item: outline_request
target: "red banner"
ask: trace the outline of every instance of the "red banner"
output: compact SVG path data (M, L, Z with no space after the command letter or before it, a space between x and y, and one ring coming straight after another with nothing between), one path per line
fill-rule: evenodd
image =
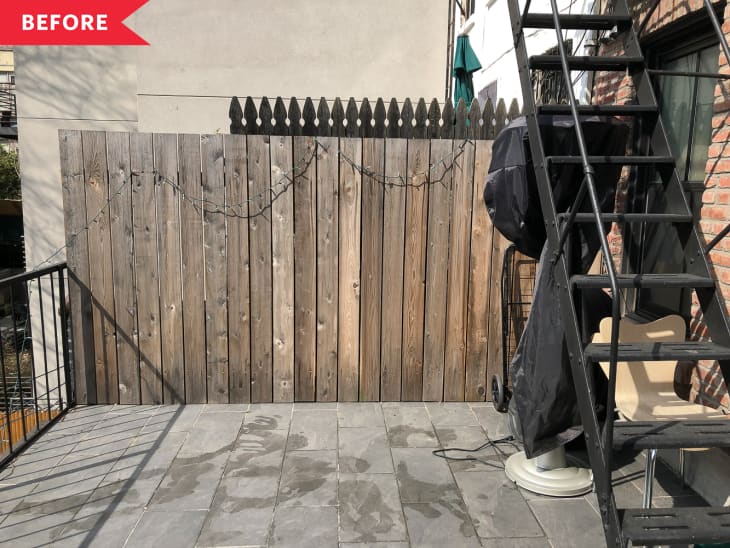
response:
M146 41L122 23L134 12L147 2L147 0L2 0L2 15L0 15L0 41L7 45L149 45Z

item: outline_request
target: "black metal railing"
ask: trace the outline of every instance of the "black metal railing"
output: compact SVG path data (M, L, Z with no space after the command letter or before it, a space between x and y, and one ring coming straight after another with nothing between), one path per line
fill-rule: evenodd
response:
M9 82L0 82L0 127L8 128L17 126L17 111L16 100L15 83Z
M74 404L74 395L71 362L71 345L69 325L66 262L49 267L13 276L0 280L0 468L12 459Z

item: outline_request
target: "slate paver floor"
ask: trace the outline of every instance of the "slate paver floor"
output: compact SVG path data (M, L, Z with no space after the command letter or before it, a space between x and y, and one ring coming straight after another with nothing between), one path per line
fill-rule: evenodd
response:
M502 472L503 459L516 449L504 445L501 452L488 447L477 453L478 461L446 461L431 454L435 447L478 447L488 438L506 435L505 419L488 404L351 403L345 404L290 404L158 406L99 406L75 408L0 474L0 546L207 547L219 546L373 548L440 547L605 547L595 494L563 500L541 496L516 488ZM614 474L618 504L640 506L644 455L622 455L621 468ZM702 505L704 501L679 484L666 468L658 466L655 506Z

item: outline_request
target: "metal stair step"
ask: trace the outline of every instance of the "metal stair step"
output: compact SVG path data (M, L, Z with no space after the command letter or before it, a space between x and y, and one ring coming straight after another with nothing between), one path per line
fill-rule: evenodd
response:
M588 156L588 160L590 164L603 165L620 165L624 166L635 165L674 165L675 161L673 157L669 156ZM582 158L579 156L546 156L546 160L553 164L582 164Z
M617 26L621 30L629 29L632 24L632 20L630 16L610 14L564 14L559 16L559 21L562 29L568 29L579 30L583 29L590 30L610 30ZM522 19L522 26L525 28L554 28L554 22L552 13L529 13Z
M627 116L654 115L658 115L658 107L654 106L636 105L623 105L609 104L607 105L577 105L577 110L579 115ZM571 115L570 105L564 104L547 104L537 106L537 113L549 115Z
M705 420L614 422L614 428L613 445L615 449L683 448L730 447L730 420L722 419L703 419Z
M619 288L686 288L714 287L714 279L700 276L681 273L682 274L626 274L617 276L617 280ZM608 275L576 275L571 277L571 283L577 287L582 288L610 288L610 283Z
M692 215L680 214L656 214L634 213L604 213L600 215L605 222L630 222L665 223L689 223L693 221ZM583 223L590 222L594 222L594 217L593 213L577 213L574 221ZM562 213L557 215L560 220L566 220L569 213Z
M688 507L668 509L657 508L651 509L629 509L619 510L624 539L632 541L632 545L684 544L701 543L713 543L726 541L730 540L730 507Z
M567 56L568 67L572 70L611 71L617 71L643 64L644 58L640 56ZM528 63L530 69L551 70L562 70L561 57L558 55L536 55L530 57Z
M618 356L620 361L652 361L675 360L686 360L690 361L706 359L711 360L725 360L730 359L730 348L715 343L702 341L686 341L682 342L625 343L618 343ZM598 362L610 360L610 343L589 343L584 350L584 354L587 360Z

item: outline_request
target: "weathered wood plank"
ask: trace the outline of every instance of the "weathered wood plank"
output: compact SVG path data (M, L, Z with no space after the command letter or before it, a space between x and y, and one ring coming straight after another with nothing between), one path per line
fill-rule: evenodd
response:
M407 168L407 141L403 139L390 139L386 141L385 160L386 185L384 190L383 207L383 250L383 271L382 292L387 298L382 299L381 320L381 401L399 401L401 397L402 330L403 300L404 242L406 189L404 185Z
M199 135L178 135L179 183L185 198L180 203L181 221L182 275L184 296L183 309L183 324L185 379L185 403L203 403L207 401L204 298L203 276L204 272L203 247L201 160Z
M493 227L482 198L484 186L491 158L491 143L486 140L476 141L473 193L472 201L471 242L471 257L469 265L469 276L465 389L465 398L469 401L485 401L488 384L487 370L488 318L490 302L489 289L492 283L490 275Z
M206 362L207 398L209 403L228 403L228 336L226 230L224 174L224 160L223 135L205 135L201 137L202 177L204 206L203 217L206 300L205 312L206 318Z
M60 130L59 135L65 234L66 244L66 257L68 268L69 313L74 320L71 324L73 343L73 362L76 399L79 404L97 404L96 391L92 303L91 298L87 231L82 229L86 224L86 213L84 173L81 132L72 130ZM127 186L132 184L127 180Z
M451 157L453 144L451 140L440 139L431 141L431 163L436 165L432 167L429 190L426 284L424 350L423 361L423 399L429 401L441 401L443 397L447 280L449 253L449 226L452 179L454 171Z
M155 204L155 182L153 156L152 135L144 133L131 133L130 138L131 164L133 172L138 173L135 177L132 194L134 218L134 253L136 277L136 290L138 314L141 392L141 403L146 404L162 404L162 366L160 324L157 226Z
M107 133L107 160L109 175L110 194L115 197L110 204L110 221L114 286L114 295L118 372L119 404L140 404L140 371L137 332L137 307L136 303L134 265L130 258L134 256L130 152L130 139L128 133Z
M272 186L275 190L271 207L272 231L273 347L273 401L278 402L294 402L295 372L295 338L294 323L295 289L294 270L295 266L294 241L294 211L293 207L294 193L292 166L295 165L292 160L292 137L272 137L270 144L271 158L271 178Z
M317 329L316 368L317 401L337 401L338 352L337 348L338 340L338 213L338 139L334 137L319 137L317 148L317 258Z
M349 162L362 165L362 140L358 138L342 138L340 142L341 159L340 164L339 199L339 267L338 360L338 401L357 401L358 397L359 320L360 292L360 244L361 222L361 172Z
M453 187L453 200L451 216L450 247L447 298L447 328L444 385L444 400L449 401L464 401L466 335L466 323L470 246L472 195L472 181L474 170L474 142L458 140L454 142L454 159L455 165Z
M250 204L249 233L250 258L251 311L251 402L271 402L273 398L272 384L273 380L272 303L272 268L271 223L270 168L269 137L264 135L247 137L248 163L248 188Z
M372 138L363 140L363 151L362 164L364 168L362 183L362 208L361 293L360 344L360 376L359 401L378 401L380 397L380 345L382 270L383 203L385 140Z
M94 335L97 399L99 403L117 403L119 398L115 330L111 236L109 228L108 179L105 133L101 132L84 131L81 136L83 144L87 223L89 223L88 234L88 242Z
M316 274L316 160L315 139L312 137L294 138L294 164L297 168L294 174L294 247L297 251L294 263L294 356L295 386L294 395L296 401L314 401L316 389L315 384L316 350L316 297L317 293Z
M159 182L157 189L158 241L160 252L159 260L160 278L160 320L163 375L163 403L168 404L185 403L185 378L183 336L181 259L181 244L180 233L178 181L177 136L173 134L154 134L153 139L155 171Z
M247 201L248 195L246 138L242 136L224 136L225 172L225 189L229 215L227 221L228 318L229 391L231 403L246 403L250 401L250 329L248 220L246 218L249 212Z
M408 143L408 154L405 241L403 314L402 385L401 396L404 401L418 401L422 399L424 337L423 339L425 289L426 245L426 228L428 196L427 178L429 167L429 140L416 139Z

